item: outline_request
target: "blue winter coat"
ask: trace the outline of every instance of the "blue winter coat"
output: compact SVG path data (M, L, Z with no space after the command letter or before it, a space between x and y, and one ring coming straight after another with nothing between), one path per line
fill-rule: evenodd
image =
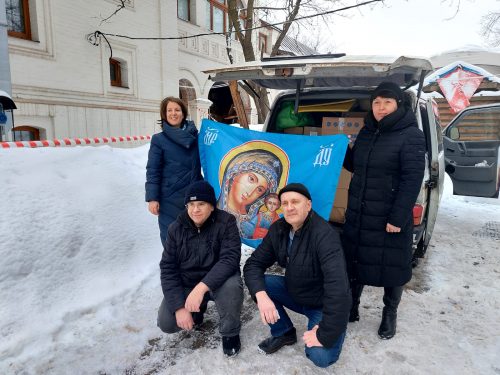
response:
M145 201L158 201L160 205L159 223L162 238L166 237L167 228L184 208L184 198L187 187L193 182L202 179L197 139L198 131L192 121L185 121L182 127L178 128L171 126L164 122L162 132L152 136L146 169Z

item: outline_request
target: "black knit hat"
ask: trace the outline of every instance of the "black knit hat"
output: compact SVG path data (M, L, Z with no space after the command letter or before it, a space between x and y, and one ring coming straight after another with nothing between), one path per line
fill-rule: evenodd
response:
M214 190L212 186L208 182L204 181L197 181L188 186L185 197L185 204L192 201L203 201L212 204L215 208L216 204L216 199Z
M284 187L280 190L279 195L280 201L281 199L281 195L286 192L296 192L301 194L307 198L308 200L312 200L311 196L306 186L300 183L289 183Z
M403 104L404 94L400 87L396 84L392 82L387 81L383 82L377 86L371 95L370 100L371 104L377 97L390 98L395 99L399 107L402 102Z

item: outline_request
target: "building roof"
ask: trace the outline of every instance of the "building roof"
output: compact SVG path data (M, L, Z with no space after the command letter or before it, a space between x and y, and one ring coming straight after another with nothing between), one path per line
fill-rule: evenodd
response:
M295 56L315 55L320 54L315 50L307 46L299 41L288 36L285 36L280 46L278 54L289 54ZM266 22L267 21L260 20L261 24L279 33L283 31L281 29Z
M462 61L470 64L474 64L476 67L480 67L495 75L500 75L500 48L488 49L479 46L471 45L466 45L464 47L443 52L440 54L430 57L431 62L435 68L441 68L457 61Z
M296 56L305 55L317 55L318 53L317 51L294 39L287 36L285 36L282 42L279 50Z

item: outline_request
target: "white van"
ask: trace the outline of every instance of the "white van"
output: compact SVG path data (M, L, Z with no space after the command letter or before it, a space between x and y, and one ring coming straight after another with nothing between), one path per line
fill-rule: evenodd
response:
M263 131L278 133L289 132L309 135L332 134L328 127L330 119L353 123L350 119L361 119L370 108L370 93L382 81L392 81L404 89L415 111L419 128L423 131L426 141L426 165L424 177L414 211L414 245L415 249L414 264L424 255L431 238L436 219L443 187L445 166L442 130L439 121L437 106L431 97L421 94L424 77L434 69L427 59L404 57L321 55L320 56L282 57L269 58L259 62L249 62L242 65L206 71L214 81L250 81L269 89L283 90L276 96L264 125ZM301 117L301 121L307 121L308 125L300 129L284 128L279 120L281 109L293 103L294 113ZM342 225L342 219L331 215L330 219ZM358 130L349 133L353 139ZM493 163L493 158L488 158L488 163ZM326 190L324 194L336 194Z
M461 195L476 196L492 198L498 198L500 182L499 176L500 160L500 96L499 103L469 107L461 111L450 123L444 131L445 167L453 183L454 194Z

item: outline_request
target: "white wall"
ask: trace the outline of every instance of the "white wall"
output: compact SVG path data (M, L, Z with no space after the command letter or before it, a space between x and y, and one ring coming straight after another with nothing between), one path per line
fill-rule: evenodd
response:
M92 136L109 136L150 134L154 133L160 99L168 95L178 95L177 57L177 41L144 41L130 40L109 36L114 57L127 62L128 88L110 86L108 60L111 52L103 38L99 46L94 46L86 40L86 35L97 30L104 32L137 36L177 35L177 16L171 10L176 8L176 0L130 0L128 6L102 25L101 20L111 14L117 7L117 2L110 0L69 1L65 0L31 0L30 6L35 41L30 41L9 37L9 51L14 99L19 108L15 113L15 126L26 125L42 128L48 138Z
M178 43L179 55L179 78L183 78L187 79L195 86L197 98L208 98L208 91L214 82L208 80L208 75L202 72L203 70L225 66L230 64L226 48L226 40L224 36L216 35L212 36L202 36L194 38L180 40ZM194 35L207 32L204 25L205 21L204 7L206 0L199 0L197 4L204 5L195 9L197 13L192 22L187 22L182 20L178 20L179 36L185 36ZM240 45L236 40L231 40L232 55L236 64L244 62L244 59ZM202 12L201 16L198 14Z
M14 99L18 107L15 113L15 126L25 125L39 128L42 139L47 139L68 137L142 135L158 132L159 104L162 98L170 95L179 96L179 78L188 79L194 86L197 98L206 99L212 83L202 70L229 65L224 36L208 36L179 40L133 40L111 36L107 37L112 47L113 57L126 62L128 88L110 86L109 65L110 49L103 38L97 47L87 41L86 35L98 30L105 33L149 37L172 37L206 33L205 22L206 0L192 0L192 22L177 20L177 0L127 0L127 6L106 22L101 21L117 9L118 0L30 0L30 6L33 41L9 37L9 53ZM235 63L242 63L244 59L238 41L231 41Z

